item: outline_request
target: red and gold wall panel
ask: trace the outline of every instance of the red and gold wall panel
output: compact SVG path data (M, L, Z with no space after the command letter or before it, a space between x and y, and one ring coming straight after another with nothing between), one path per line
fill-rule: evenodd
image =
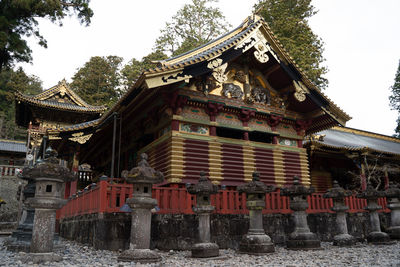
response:
M204 171L209 176L209 145L207 141L189 139L185 139L183 142L184 159L183 164L183 173L185 178L193 179L194 180L198 179L200 171Z
M222 170L223 182L221 183L229 182L230 185L242 184L244 181L245 171L244 173L243 154L243 150L242 146L238 145L228 144L221 144L222 162Z
M293 176L296 175L300 177L303 184L310 185L310 177L308 167L308 160L305 150L301 148L286 147L281 145L261 145L258 143L241 140L234 140L238 143L234 143L225 138L213 137L214 138L197 137L191 138L184 134L172 132L144 148L142 152L147 152L149 155L149 162L154 168L163 172L166 180L170 183L191 183L196 182L201 171L205 171L210 179L215 183L235 186L251 180L253 171L257 170L260 174L261 181L279 186L284 186L293 182Z
M267 184L274 185L276 184L275 177L275 171L277 171L277 169L274 162L274 151L271 149L259 148L255 148L255 155L256 169L260 174L261 181Z

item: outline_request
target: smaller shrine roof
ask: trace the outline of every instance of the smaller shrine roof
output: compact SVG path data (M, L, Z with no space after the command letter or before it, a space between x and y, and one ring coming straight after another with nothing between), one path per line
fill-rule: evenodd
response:
M26 95L16 91L15 96L16 100L22 102L32 105L40 107L77 112L90 113L100 113L104 112L107 108L103 106L93 106L88 104L73 91L69 86L64 79L54 86L48 89L37 95Z
M315 140L309 140L304 143L315 144L318 146L334 148L338 149L342 149L350 151L370 151L380 153L390 154L395 155L400 155L400 139L388 136L370 132L344 127L334 127L331 129L325 130L318 133L314 136L321 136L323 137Z
M26 145L25 141L8 140L4 139L0 139L0 151L14 152L21 153L26 153Z

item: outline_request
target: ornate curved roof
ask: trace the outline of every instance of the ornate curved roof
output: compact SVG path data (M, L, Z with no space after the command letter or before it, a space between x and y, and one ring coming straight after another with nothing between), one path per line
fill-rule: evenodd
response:
M159 62L157 67L143 72L142 74L130 89L104 117L117 110L121 104L125 105L139 94L141 89L149 88L156 88L166 85L183 81L187 81L192 78L214 70L238 56L253 48L258 53L264 55L272 56L278 64L287 74L293 80L296 90L307 97L307 99L319 107L325 116L321 116L321 120L314 123L311 127L310 132L316 132L339 124L343 125L352 118L342 110L326 96L320 90L306 75L287 52L282 45L274 35L264 19L256 15L252 15L247 18L236 28L224 35L204 45L185 53ZM218 64L213 64L218 60Z
M54 86L48 89L37 95L32 96L23 94L19 92L15 92L15 98L17 101L26 103L26 104L40 107L61 110L70 111L82 113L103 113L107 108L103 106L93 106L88 104L73 91L71 90L69 86L64 79Z

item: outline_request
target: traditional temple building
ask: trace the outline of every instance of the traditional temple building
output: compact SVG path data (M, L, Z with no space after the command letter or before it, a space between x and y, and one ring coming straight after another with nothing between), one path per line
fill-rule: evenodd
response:
M99 118L105 112L106 108L102 106L92 106L88 104L83 100L73 91L69 87L65 80L61 80L57 85L50 88L37 95L32 96L23 94L19 92L15 92L16 110L16 121L17 125L28 128L28 145L31 153L38 153L38 147L41 145L42 139L46 132L46 129L51 128L75 124Z
M356 190L365 189L367 184L368 180L377 187L379 183L381 189L387 188L389 181L400 182L400 141L398 138L345 127L334 127L309 136L303 145L308 151L310 163L311 183L318 192L323 192L332 186L332 181L337 180L343 187Z
M298 175L304 185L311 184L307 154L302 142L305 136L338 125L344 125L350 118L317 88L306 76L275 37L263 19L254 15L247 18L241 25L217 39L184 54L159 62L156 68L145 71L125 95L101 118L72 126L48 129L50 139L62 138L52 141L61 154L79 137L81 142L79 156L80 163L89 163L97 173L119 178L121 170L133 167L139 154L145 152L149 155L149 163L156 169L162 171L168 184L182 184L197 181L200 171L205 171L214 183L235 186L251 179L252 172L257 169L263 182L280 186L291 183L294 175Z

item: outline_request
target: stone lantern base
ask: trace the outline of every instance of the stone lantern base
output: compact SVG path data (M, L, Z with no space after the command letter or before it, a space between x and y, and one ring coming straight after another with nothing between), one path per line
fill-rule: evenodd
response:
M275 252L274 244L271 242L271 238L267 235L266 235L264 231L249 231L249 233L243 236L243 237L240 243L239 248L240 253L244 253L254 255L261 255L269 253Z
M148 263L158 262L162 260L161 256L157 253L156 252L149 249L128 249L130 250L126 250L119 255L118 260L119 261L129 262Z
M336 246L352 246L356 244L357 240L352 236L348 234L340 234L335 236L334 235L333 245Z
M301 233L297 233L295 232L290 234L289 239L286 243L287 249L296 250L310 250L321 249L320 245L320 241L316 235L317 234L315 234L311 232Z
M198 244L194 244L191 250L191 254L193 258L201 258L218 257L219 255L219 248L217 244L213 243L196 243Z
M393 243L390 239L389 235L387 233L378 231L372 231L374 232L370 232L367 236L367 241L370 243L379 245L382 244L391 244Z

